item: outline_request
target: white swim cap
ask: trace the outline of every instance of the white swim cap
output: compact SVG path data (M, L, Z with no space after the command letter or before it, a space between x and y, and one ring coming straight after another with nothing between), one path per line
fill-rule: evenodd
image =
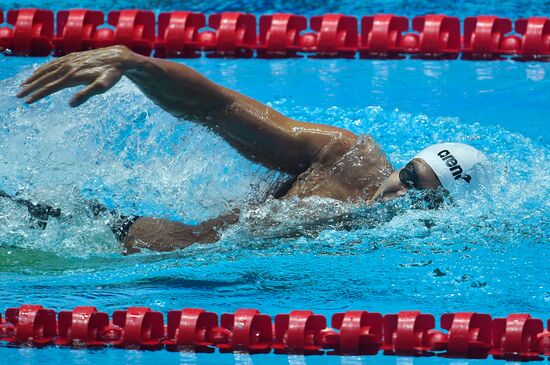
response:
M460 143L442 143L429 146L417 154L415 158L423 159L432 169L439 179L443 187L451 192L461 188L465 188L469 189L476 188L488 182L491 174L491 169L487 158L482 152L471 146Z

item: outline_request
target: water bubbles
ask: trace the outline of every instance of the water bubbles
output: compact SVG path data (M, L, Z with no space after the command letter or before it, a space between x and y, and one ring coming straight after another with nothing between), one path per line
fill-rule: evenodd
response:
M541 81L545 79L546 73L545 69L539 65L535 64L530 64L528 68L526 70L526 75L528 79L535 81Z

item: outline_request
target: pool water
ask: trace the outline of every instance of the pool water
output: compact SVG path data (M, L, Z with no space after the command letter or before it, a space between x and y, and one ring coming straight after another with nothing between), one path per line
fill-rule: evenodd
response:
M74 88L27 107L14 97L18 83L49 59L0 57L0 189L62 208L62 217L50 219L45 230L30 224L27 210L0 197L0 309L34 302L56 310L91 304L106 312L137 305L162 311L196 306L220 313L251 306L271 315L307 308L328 316L337 311L361 309L389 314L412 308L438 315L451 311L476 311L499 316L522 311L547 320L550 307L550 225L549 221L550 167L550 63L440 61L296 60L180 60L216 81L259 100L296 119L333 125L374 136L397 168L414 156L417 151L434 142L453 141L469 143L484 151L494 163L495 183L473 199L457 199L451 208L434 211L412 209L410 196L384 206L362 207L319 198L280 202L267 198L270 190L286 177L245 160L220 138L201 127L177 119L160 110L125 79L112 90L73 110L67 102ZM105 224L106 216L93 217L85 202L92 198L124 213L167 217L188 223L198 222L237 207L244 209L242 222L226 231L219 243L192 247L178 252L121 256L121 247ZM306 357L186 354L113 350L19 349L0 347L0 357L11 363L121 363L289 363L293 364L350 363L479 363L474 360L392 357ZM311 222L344 213L353 217L346 227L330 225L320 229L311 228ZM504 2L504 15L517 14L514 6Z

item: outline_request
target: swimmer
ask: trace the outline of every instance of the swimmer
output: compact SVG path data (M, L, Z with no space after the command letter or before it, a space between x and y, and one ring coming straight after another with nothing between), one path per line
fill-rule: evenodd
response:
M468 190L481 184L490 172L484 165L487 159L483 153L468 145L457 143L446 143L429 146L418 154L401 169L395 170L380 147L372 137L358 136L347 130L331 126L294 120L251 98L217 84L185 65L139 55L121 45L106 48L69 54L39 67L22 85L18 97L31 104L63 89L81 85L86 85L70 99L70 105L75 108L94 96L106 92L124 76L130 79L149 99L174 116L202 125L223 138L244 157L269 168L286 173L294 177L272 194L276 198L319 196L345 201L370 204L386 201L404 195L411 189L451 193L463 189ZM224 227L239 222L239 211L234 211L196 225L188 225L158 217L124 217L116 233L124 244L126 253L138 252L143 248L159 251L167 251L183 248L195 243L209 243L217 241Z

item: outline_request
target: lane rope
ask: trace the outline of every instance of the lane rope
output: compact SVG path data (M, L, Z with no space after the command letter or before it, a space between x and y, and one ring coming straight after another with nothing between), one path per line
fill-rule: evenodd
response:
M5 17L6 24L0 26L0 48L6 55L33 56L64 55L68 53L116 45L124 45L136 52L148 56L177 58L214 57L247 58L286 58L306 56L312 58L361 58L398 59L403 58L492 60L504 58L527 61L550 61L550 17L533 17L518 19L514 22L508 18L483 15L465 18L462 23L458 17L436 14L417 16L412 19L392 14L367 15L360 18L342 14L326 14L307 18L301 15L279 13L259 16L240 12L223 12L207 16L202 13L186 11L163 12L159 14L146 10L123 10L111 11L106 15L101 11L85 9L61 10L55 13L50 10L31 8L8 10ZM4 23L4 12L0 12L0 23Z
M543 356L550 356L550 318L546 323L527 314L511 314L504 318L493 318L487 314L469 312L449 313L441 315L438 329L433 315L416 311L404 311L388 315L360 310L332 314L330 328L325 316L306 310L294 310L287 314L278 314L272 318L256 309L239 309L233 313L218 314L195 308L168 311L166 318L162 313L145 307L134 307L114 311L111 316L91 306L83 306L57 313L40 305L25 304L17 308L8 308L0 319L0 342L12 346L52 346L84 348L104 347L130 349L207 352L229 352L322 355L375 355L380 352L385 355L430 356L483 359L491 355L496 359L528 361L541 360Z

